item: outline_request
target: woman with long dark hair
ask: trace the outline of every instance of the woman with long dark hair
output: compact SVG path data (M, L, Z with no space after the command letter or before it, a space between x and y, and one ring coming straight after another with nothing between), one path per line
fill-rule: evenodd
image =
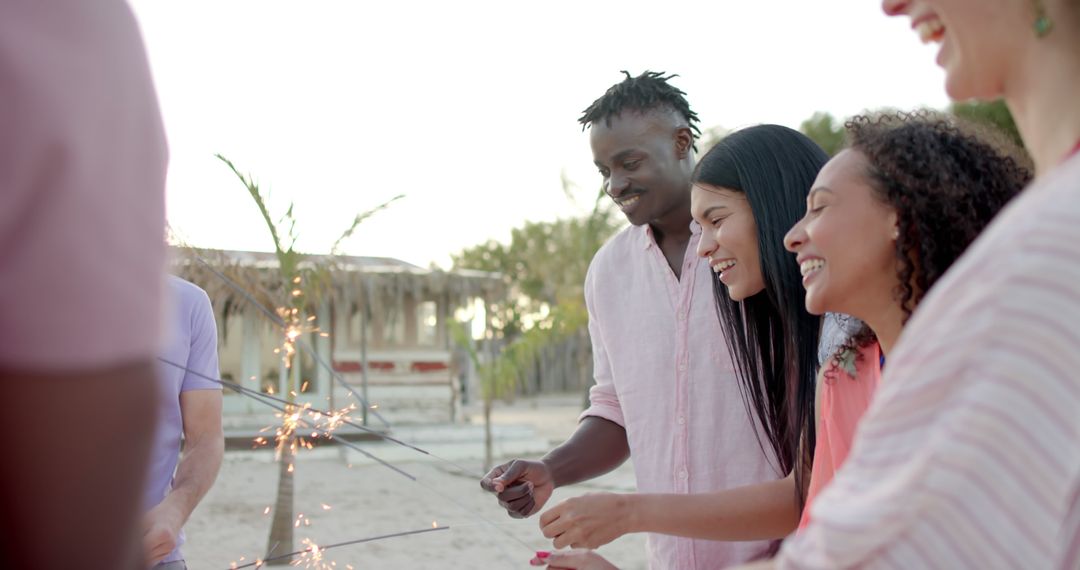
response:
M799 268L791 263L790 254L784 249L783 236L803 216L809 185L829 158L818 145L797 131L777 125L762 125L733 133L710 150L699 163L693 178L692 209L703 230L698 253L709 259L714 271L714 290L718 311L726 329L726 337L747 404L759 420L769 451L776 457L780 473L792 474L799 505L809 472L808 453L815 444L814 401L821 319L805 310Z
M555 546L581 546L595 548L629 532L652 532L704 539L737 541L781 539L797 527L814 445L814 380L818 365L818 346L822 319L805 311L799 270L783 247L783 236L804 214L806 196L818 172L829 156L804 134L778 125L761 125L740 130L725 137L701 158L694 173L691 212L702 230L697 252L713 266L717 308L750 416L757 419L762 450L775 463L777 480L703 494L597 494L569 499L541 515L543 534L554 539Z

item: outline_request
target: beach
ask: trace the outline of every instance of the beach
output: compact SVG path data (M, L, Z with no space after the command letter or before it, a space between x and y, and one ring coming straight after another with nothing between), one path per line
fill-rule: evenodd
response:
M480 490L477 479L482 470L482 440L433 445L431 451L443 459L436 459L383 441L356 444L387 461L416 480L370 460L355 450L333 445L300 452L295 469L295 516L301 521L295 532L295 550L303 549L305 537L320 546L407 531L424 530L437 526L448 529L339 547L324 552L324 568L526 568L535 550L549 550L552 544L540 534L537 515L524 520L511 519L490 494ZM184 556L192 570L227 568L232 564L243 565L265 556L271 515L264 512L274 504L278 470L270 450L228 451L216 482L187 523ZM580 394L519 400L511 404L500 403L492 417L495 426L516 437L503 440L497 449L513 456L516 447L531 453L522 456L536 459L543 444L556 445L573 431L582 401ZM557 489L549 505L571 496L600 491L632 491L633 473L629 462L612 473L585 484ZM599 550L622 569L645 568L644 535L629 535ZM466 408L467 421L457 425L437 426L440 433L478 434L476 409ZM524 429L534 437L520 437Z

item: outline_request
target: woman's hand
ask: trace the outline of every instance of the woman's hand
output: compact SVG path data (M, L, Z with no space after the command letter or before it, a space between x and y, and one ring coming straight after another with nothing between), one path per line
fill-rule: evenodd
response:
M549 552L538 552L536 557L529 562L534 566L546 566L553 570L619 570L613 565L594 551L583 549L573 549L564 551Z
M553 545L556 549L568 547L594 549L609 543L623 535L631 531L632 511L632 495L608 493L593 493L565 500L547 511L540 518L540 528L545 537L553 539Z

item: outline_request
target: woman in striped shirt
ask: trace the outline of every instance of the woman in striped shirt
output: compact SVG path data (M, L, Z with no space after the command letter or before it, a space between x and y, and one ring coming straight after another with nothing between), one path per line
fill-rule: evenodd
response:
M946 90L956 100L1005 98L1036 167L1036 180L1001 213L924 299L892 352L875 400L861 421L851 453L831 484L815 500L810 525L784 545L776 565L781 568L992 568L1080 569L1080 336L1080 104L1080 7L1076 0L884 0L887 14L907 17L923 41L940 44L937 61L946 71Z

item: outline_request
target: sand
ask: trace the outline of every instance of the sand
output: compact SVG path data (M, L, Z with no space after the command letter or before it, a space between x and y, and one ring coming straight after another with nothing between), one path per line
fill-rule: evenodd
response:
M335 568L392 568L415 569L458 567L481 568L526 568L535 550L550 549L552 544L539 533L537 516L524 520L511 519L477 483L482 460L456 457L452 463L424 460L422 455L393 453L395 465L418 479L414 482L392 470L364 459L358 452L340 448L320 448L302 452L296 465L295 514L311 522L296 529L296 550L302 548L302 539L308 538L321 545L404 531L431 528L433 524L451 527L446 530L343 547L325 552L326 562L336 562ZM215 485L186 524L187 542L183 550L190 569L223 569L249 562L266 551L271 516L263 512L274 503L278 467L272 463L272 454L265 451L229 451ZM558 442L574 428L581 397L573 396L518 402L511 406L501 406L495 422L507 425L532 425L539 436ZM557 490L549 506L566 497L602 490L627 491L632 490L632 469L629 464L591 483ZM630 535L602 548L601 552L622 569L645 568L643 535ZM374 453L391 451L383 444L362 444Z

